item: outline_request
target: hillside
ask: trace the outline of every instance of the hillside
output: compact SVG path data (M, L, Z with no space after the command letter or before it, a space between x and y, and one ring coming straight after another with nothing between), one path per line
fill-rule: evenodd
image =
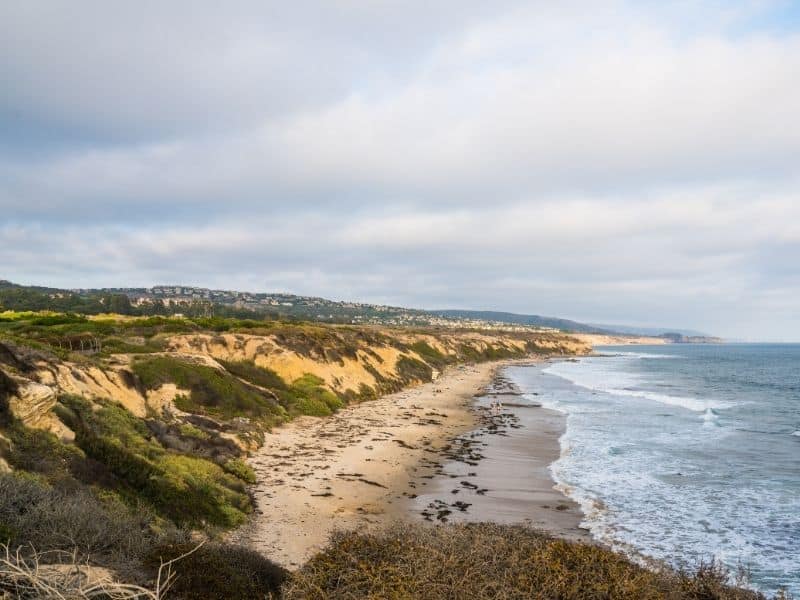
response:
M34 313L1 313L0 318L0 408L3 418L0 458L4 467L36 472L48 479L72 479L113 492L123 499L136 496L161 516L191 525L210 523L228 527L241 523L251 507L244 485L250 477L240 460L260 443L263 432L301 415L324 416L351 402L358 402L435 378L446 365L538 354L586 353L588 346L561 334L457 332L300 324L250 320L101 317ZM185 501L192 509L175 508Z
M427 310L358 302L329 300L324 298L289 294L210 289L183 285L161 285L148 288L114 288L65 290L55 288L20 285L0 280L0 309L23 311L49 310L94 315L111 312L139 316L160 316L215 317L296 320L328 323L411 327L468 328L488 330L508 329L531 330L549 329L567 332L629 336L661 337L673 342L677 333L685 341L716 340L704 334L682 329L643 328L620 325L609 326L588 324L562 318L494 311L458 310Z
M623 333L566 319L534 315L530 315L493 311L457 310L437 310L430 312L447 318L472 319L537 327L548 328L577 333Z
M393 575L415 567L415 547L388 535L376 538L359 533L337 538L304 568L291 573L252 550L225 542L220 534L243 523L255 509L250 489L256 474L243 459L262 444L264 433L301 415L327 416L346 405L431 380L451 365L520 357L587 353L590 347L580 340L555 332L495 332L341 326L232 319L187 319L0 312L0 542L26 549L0 562L0 597L87 597L87 590L105 589L112 598L165 597L152 589L171 581L175 598L328 597L404 597L404 583ZM760 598L755 594L725 586L726 575L717 569L653 575L612 551L545 538L534 532L488 525L485 529L437 528L433 537L421 529L413 531L421 552L454 552L465 559L454 566L465 577L479 565L469 558L476 547L506 557L497 566L505 597L528 597L531 584L566 598L590 588L600 595L617 588L633 599L643 584L653 591L652 597L695 598L699 589L709 598ZM456 593L437 570L417 592L429 597L469 597L472 592ZM178 559L176 580L158 567L166 560ZM524 554L515 553L502 539L516 535ZM538 583L518 578L535 568ZM472 580L476 590L490 584L492 578Z

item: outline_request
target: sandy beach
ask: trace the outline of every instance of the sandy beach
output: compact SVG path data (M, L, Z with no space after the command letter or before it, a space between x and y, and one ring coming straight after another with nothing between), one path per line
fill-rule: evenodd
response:
M438 521L443 516L449 521L489 521L506 524L523 523L567 539L586 541L591 539L587 531L579 526L583 516L578 504L555 488L548 466L560 457L559 439L566 427L565 414L544 408L521 397L519 390L504 375L502 368L486 393L475 399L474 409L479 416L480 426L457 440L467 450L441 466L431 484L414 500L412 510L430 521ZM503 408L492 411L491 402L500 402Z
M304 417L267 435L264 446L249 460L260 482L253 489L257 510L250 522L234 534L234 538L287 567L297 567L324 546L334 529L375 528L401 518L448 520L462 514L502 522L530 520L532 524L572 538L578 534L579 510L554 488L546 468L558 455L558 437L564 425L549 411L534 409L542 416L536 433L529 431L526 438L542 438L533 448L517 448L518 455L536 456L523 465L503 448L499 456L482 438L493 430L503 442L514 418L511 413L492 417L486 407L485 391L503 380L496 373L507 361L450 368L433 382L344 409L329 418ZM524 481L536 498L498 495L512 481ZM469 492L484 501L470 501L473 507L462 513L455 504ZM426 511L427 500L451 503L447 513ZM457 480L451 471L454 463L470 468ZM463 492L451 493L452 481L475 480L462 486Z

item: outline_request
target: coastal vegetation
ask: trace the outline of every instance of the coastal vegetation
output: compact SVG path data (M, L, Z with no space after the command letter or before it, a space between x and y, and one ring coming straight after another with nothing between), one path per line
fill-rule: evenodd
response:
M400 523L378 532L342 532L334 535L328 546L292 573L252 550L220 541L198 542L190 531L158 522L151 514L81 493L59 490L29 476L2 475L0 483L0 567L0 598L84 598L79 593L86 581L76 576L66 590L61 569L47 570L48 559L80 573L81 561L90 556L92 563L109 569L115 579L105 583L106 589L151 591L137 594L97 596L121 598L232 599L267 598L293 600L360 599L364 598L399 599L413 598L464 600L475 598L580 600L591 598L665 600L766 600L763 595L732 583L731 574L716 564L701 565L692 570L654 569L638 565L621 554L593 544L566 541L523 526L484 523L431 525ZM175 576L166 592L154 592L160 566L172 560ZM1 557L7 547L24 549ZM35 587L37 593L23 593Z
M690 572L664 568L657 570L638 565L622 555L598 545L568 541L552 537L528 527L487 523L437 525L400 523L379 533L343 532L335 535L328 547L315 556L289 579L284 589L284 598L305 600L383 598L390 599L413 598L464 600L475 598L520 599L575 599L604 598L624 600L758 600L764 597L754 591L730 585L730 574L716 564L702 565Z
M104 314L98 315L41 311L5 311L0 318L0 458L16 471L36 473L49 479L72 480L144 504L165 519L229 527L241 522L251 507L243 485L253 480L242 459L259 444L264 432L301 415L327 416L351 402L367 400L430 379L451 364L522 355L537 349L559 352L567 337L553 333L487 335L469 332L454 333L407 329L399 330L212 317L182 318ZM183 502L192 507L186 511L174 507Z
M264 557L223 541L223 533L244 523L254 507L248 488L257 478L245 459L270 429L303 415L325 417L350 404L432 379L447 366L543 352L584 351L585 347L561 334L457 332L341 326L245 319L148 317L19 311L0 316L0 541L12 549L0 567L0 594L24 591L19 582L47 576L29 565L69 560L110 568L117 579L133 586L150 585L160 564L182 556L172 588L173 597L296 597L313 572L288 573Z
M167 356L158 356L134 361L132 369L146 389L153 390L170 383L190 393L176 396L175 401L176 408L187 412L229 419L239 416L250 418L270 423L281 422L285 411L276 400L274 394L270 394L243 382L228 371Z

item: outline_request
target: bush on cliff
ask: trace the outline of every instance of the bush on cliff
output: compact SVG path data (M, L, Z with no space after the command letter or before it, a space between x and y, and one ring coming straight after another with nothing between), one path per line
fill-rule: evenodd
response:
M287 571L255 551L239 546L211 542L196 549L196 544L187 542L159 544L150 550L145 559L145 565L154 571L164 562L191 553L174 565L178 577L170 590L170 595L183 600L234 600L279 598L281 587L289 575Z
M9 397L17 393L18 387L14 380L9 377L0 369L0 426L6 426L11 422L12 418L9 401Z
M324 386L324 380L315 375L307 373L293 382L287 391L278 393L283 404L291 414L298 414L316 416L327 416L344 406L344 402Z
M396 365L396 369L397 373L403 382L427 382L432 380L433 376L432 368L426 363L411 357L403 355L398 358Z
M429 600L466 600L476 598L518 599L717 600L757 600L764 597L754 592L727 585L725 570L712 566L702 567L693 574L665 570L657 573L635 564L622 555L594 544L578 543L553 538L524 526L509 526L487 523L429 526L418 524L398 524L379 534L353 532L336 534L328 547L314 557L291 578L284 590L284 598L311 600L333 598L344 600L367 598L397 599L422 598Z
M0 474L0 521L1 526L0 542L15 548L20 546L47 552L53 551L78 552L80 557L107 558L125 557L128 561L143 556L156 537L151 528L154 515L142 509L132 510L112 498L102 501L86 488L61 489L53 487L40 478L22 473Z
M181 525L209 524L230 527L240 524L251 509L250 500L241 480L210 460L166 450L152 435L145 422L121 407L110 402L97 401L93 403L78 397L63 397L60 416L76 434L75 443L85 454L107 468L116 478L116 484L123 492L146 499L161 514Z
M251 361L231 361L217 360L230 373L255 385L272 390L286 390L287 386L284 380L274 371L268 368L259 366Z
M137 361L133 364L133 370L147 389L156 389L164 384L171 383L190 392L189 397L183 397L175 403L182 410L227 419L244 416L269 423L281 420L282 411L273 397L265 392L244 383L229 373L212 367L184 361L172 357L161 356Z

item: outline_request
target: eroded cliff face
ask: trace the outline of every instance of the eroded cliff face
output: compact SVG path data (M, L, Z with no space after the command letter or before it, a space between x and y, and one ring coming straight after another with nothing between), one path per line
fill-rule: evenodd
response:
M589 345L568 336L553 334L512 335L508 334L486 334L478 332L440 333L420 333L401 330L336 328L315 328L301 336L278 332L272 335L224 334L197 334L174 336L168 342L168 351L186 354L198 354L225 361L247 361L272 370L289 383L308 373L321 377L332 392L341 394L367 386L381 392L388 382L400 387L414 382L403 371L403 359L422 362L432 368L434 378L445 364L517 357L538 354L585 354L591 349Z
M591 346L608 345L661 345L670 343L670 341L662 337L623 335L589 334L574 334L575 338L584 343Z
M289 384L309 374L319 377L330 391L343 398L364 397L365 388L376 395L434 377L448 364L548 354L582 354L591 350L587 343L568 336L550 333L534 334L490 334L478 332L419 332L400 330L342 327L290 326L265 335L241 333L204 333L176 335L166 338L164 351L149 353L143 357L166 356L226 372L223 362L251 363L271 370ZM145 389L134 374L132 366L143 355L119 354L100 360L64 361L14 345L0 343L0 369L9 383L0 387L0 400L14 417L29 427L51 431L67 442L75 436L53 412L59 397L63 394L115 401L139 418L161 414L164 409L180 413L173 400L189 392L169 382L156 389Z

